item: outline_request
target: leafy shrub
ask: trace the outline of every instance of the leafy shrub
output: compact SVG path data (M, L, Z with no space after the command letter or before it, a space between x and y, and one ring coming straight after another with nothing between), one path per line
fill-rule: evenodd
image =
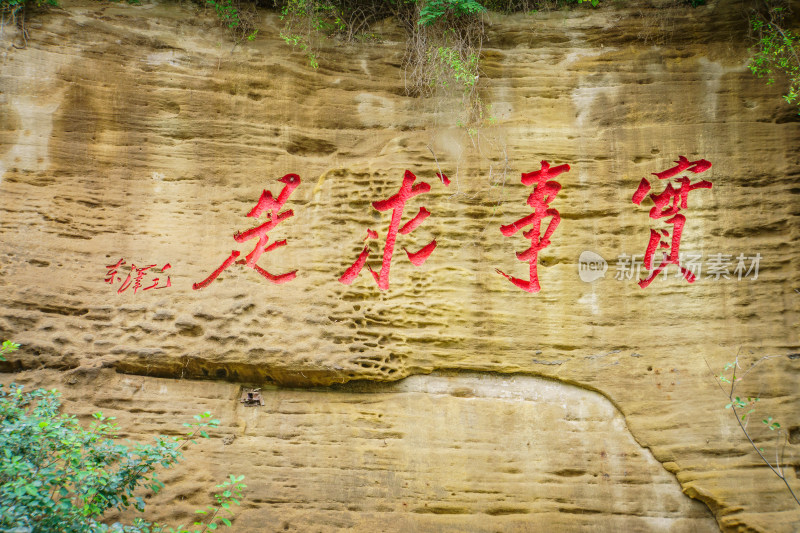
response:
M0 387L0 531L91 533L110 531L152 533L167 531L178 533L189 532L183 526L168 528L138 518L128 525L117 523L110 526L102 522L104 515L111 510L123 511L131 507L143 512L145 500L136 494L137 488L145 486L157 493L164 485L157 479L156 468L173 466L182 458L181 448L196 436L207 437L205 429L219 424L207 413L195 416L195 424L183 424L191 429L183 438L158 436L153 444L134 444L129 446L115 442L117 427L112 418L96 413L89 429L84 429L75 416L60 413L59 392L40 389L25 393L22 387L13 384L8 388ZM230 503L238 503L242 488L241 477L233 477L219 486L225 490L216 496L218 504L200 512L209 516L207 521L194 523L213 530L217 528L217 521L230 526L230 519L218 516L221 511L229 511ZM4 342L3 353L7 353L9 347Z
M457 49L447 46L439 46L428 51L430 58L430 64L446 72L435 78L435 82L439 83L443 87L448 86L448 80L454 80L457 84L461 84L466 87L474 87L478 80L478 63L479 59L477 54L473 52L463 58Z
M4 361L6 360L4 356L5 354L13 352L18 350L20 345L11 341L7 340L2 343L0 347L0 361Z
M600 3L600 0L484 0L483 4L488 10L503 13L527 13L543 11L548 11L576 6L580 4L587 3L596 8Z
M752 363L745 372L737 376L737 372L740 368L738 355L733 362L726 364L719 376L715 376L717 383L722 391L727 394L729 402L724 408L731 409L733 415L745 437L757 453L760 458L783 483L797 505L800 505L800 500L787 479L789 465L783 463L783 451L789 436L778 421L774 421L772 416L762 419L762 424L777 436L775 444L775 458L774 462L768 459L763 447L756 444L756 440L763 441L763 437L753 437L753 429L748 429L749 422L754 418L753 414L760 399L759 397L745 397L735 396L736 388L744 378L762 362L783 356L778 355L774 356L765 356ZM730 378L725 374L731 369ZM729 386L727 391L722 384Z
M51 6L58 6L57 0L0 0L0 12L4 15L9 15L13 17L25 9L44 8Z
M318 46L322 39L335 36L346 41L363 40L370 23L379 18L387 16L390 11L374 0L283 0L280 9L280 18L285 24L280 33L281 38L288 44L299 49L305 54L309 64L314 69L318 68Z
M6 24L6 17L9 17L13 23L15 23L19 30L22 42L22 46L12 44L16 48L23 49L27 47L28 36L29 37L25 22L27 14L32 11L44 9L58 5L57 0L0 0L0 29Z
M233 41L237 44L245 40L249 41L253 41L259 31L255 27L255 10L252 5L245 6L240 0L206 0L206 4L213 9L221 25L225 27Z
M800 107L800 36L788 29L782 27L782 22L785 11L783 7L773 7L765 14L754 13L750 19L751 26L756 42L752 48L754 55L749 65L751 72L760 78L767 78L767 84L773 84L778 76L783 75L788 79L788 88L784 98L789 104L797 102Z
M486 11L486 8L475 0L427 0L420 9L420 14L418 24L427 26L432 24L439 20L451 17L475 16Z

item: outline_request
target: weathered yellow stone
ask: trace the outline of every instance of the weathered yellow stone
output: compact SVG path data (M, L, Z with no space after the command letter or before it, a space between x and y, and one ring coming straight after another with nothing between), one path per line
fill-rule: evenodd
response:
M230 470L253 475L249 508L241 515L241 531L285 522L298 530L538 531L600 527L609 530L704 530L707 518L641 447L675 475L685 494L706 504L724 530L796 531L800 512L780 480L762 463L737 426L713 377L738 355L744 369L763 355L781 356L761 363L739 386L741 394L762 396L751 431L774 454L773 435L759 427L762 412L796 432L784 451L789 481L798 491L798 319L798 118L795 110L747 70L746 17L738 5L720 1L694 9L662 9L646 4L510 17L491 16L480 90L497 122L471 133L458 127L462 107L457 97L421 99L404 96L401 33L374 44L325 47L316 72L280 40L277 16L263 12L256 41L233 48L209 17L174 4L108 5L77 0L39 17L23 50L14 27L4 27L0 74L0 334L23 344L4 369L26 369L30 383L57 383L53 370L91 373L103 366L136 376L79 381L70 407L86 414L123 390L133 436L177 427L204 403L218 406L236 440L199 460L203 475L171 474L189 497L180 512L190 512L213 481ZM652 229L668 227L630 200L642 177L667 169L680 155L714 164L704 175L714 186L689 194L682 252L732 255L730 279L702 278L692 285L673 275L641 290L633 279L616 280L618 254L643 255ZM525 277L528 267L513 255L530 245L520 234L505 238L498 228L530 213L520 173L538 170L542 160L571 166L552 205L563 219L539 258L540 293L528 295L494 271ZM410 200L404 221L424 206L433 213L416 231L398 239L388 290L380 292L366 270L350 287L336 281L361 251L367 227L385 237L390 218L370 205L397 192L406 168L431 185L431 192ZM255 241L237 244L232 236L257 224L246 216L265 188L277 194L283 174L298 173L303 181L284 206L295 214L269 234L289 244L264 255L258 265L276 274L298 269L296 280L274 286L246 267L234 265L204 290L191 290L236 249L249 254ZM171 288L135 293L104 283L106 267L121 258L138 266L170 263ZM393 382L410 375L413 380L325 392L281 388L265 393L266 407L245 413L236 404L239 382L288 386L331 385L356 380ZM534 375L556 380L554 396L566 400L503 400L504 387L538 388ZM578 256L592 250L610 263L605 277L586 284L578 277ZM735 279L736 256L761 254L758 278ZM401 248L418 249L435 237L439 246L422 267L411 266ZM568 398L587 402L588 419L570 428ZM133 386L174 388L181 403L157 392L132 393ZM465 381L439 394L426 390L439 380ZM435 371L470 371L462 377L420 377ZM363 421L349 403L370 402ZM385 448L373 434L398 432ZM369 265L380 268L380 247L374 245ZM112 395L94 390L105 382L119 388ZM453 180L447 189L434 176L441 170ZM623 457L637 456L626 479ZM338 440L343 433L360 441L352 447ZM474 381L489 392L473 400ZM617 463L597 457L604 445ZM499 492L472 494L478 484ZM298 419L281 404L298 405ZM134 415L148 403L149 419ZM502 471L512 461L520 474Z
M181 423L199 411L212 410L221 422L211 441L202 440L185 451L186 463L161 476L167 487L149 502L153 517L174 524L195 519L194 509L205 506L210 488L231 473L245 473L247 487L244 507L236 510L237 531L336 531L351 528L361 531L567 531L584 528L611 531L718 531L715 521L706 506L683 495L678 483L649 452L634 441L617 409L599 394L539 377L460 373L413 376L397 383L357 384L316 390L274 389L264 391L265 407L246 407L239 402L238 385L121 375L107 369L58 375L52 371L28 371L14 377L19 383L63 390L66 408L84 415L100 410L107 416L116 416L127 437L145 441L152 433L183 434Z

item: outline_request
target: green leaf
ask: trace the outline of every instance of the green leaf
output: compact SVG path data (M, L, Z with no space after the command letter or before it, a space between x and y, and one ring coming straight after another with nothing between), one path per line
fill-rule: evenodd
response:
M20 345L9 340L5 340L2 345L2 348L9 351L17 350L18 349Z
M208 524L208 529L215 530L217 529L217 524L213 522L212 522Z
M221 521L227 526L230 527L232 524L230 520L224 517L221 517Z
M113 417L106 417L100 412L92 414L91 425L84 429L75 416L61 412L58 392L38 389L29 393L16 384L0 387L0 486L0 500L5 490L6 500L16 499L14 506L0 504L0 531L4 525L24 523L33 517L42 524L35 531L103 531L109 528L97 526L107 511L114 508L123 510L132 506L141 511L145 508L145 501L134 493L137 485L157 492L164 487L153 468L173 466L182 457L171 437L159 436L154 444L120 444L115 439L116 425L112 423ZM144 533L171 530L164 526L148 523L135 517L135 530ZM30 462L26 464L19 454L20 449L28 452ZM189 533L180 525L178 533ZM208 516L208 510L197 512ZM220 509L209 505L212 512Z

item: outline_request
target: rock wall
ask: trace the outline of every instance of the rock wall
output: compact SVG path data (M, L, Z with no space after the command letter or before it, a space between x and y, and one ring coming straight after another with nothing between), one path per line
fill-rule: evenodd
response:
M366 45L327 45L315 72L278 37L281 23L273 13L261 13L256 41L233 48L208 15L174 4L121 5L76 1L36 18L25 49L15 28L5 27L0 78L0 333L25 345L3 368L32 383L77 382L74 408L86 413L109 398L93 390L102 384L127 400L121 411L148 415L129 418L134 436L179 424L198 402L218 405L237 440L204 459L224 475L229 466L259 480L239 526L244 532L267 516L307 531L312 525L363 530L536 530L544 525L635 530L702 530L708 517L686 495L704 503L724 530L795 531L800 515L785 487L760 460L740 431L713 376L738 355L743 368L769 354L738 387L742 395L760 395L759 412L781 421L791 437L784 451L790 482L796 489L800 458L797 400L799 274L797 240L800 123L795 110L748 70L743 7L722 1L689 10L647 3L489 19L480 88L494 119L475 131L458 125L463 107L458 97L412 98L404 93L402 33L388 20L375 30L383 39ZM673 266L643 290L636 281L648 273L625 269L624 257L643 256L652 232L673 227L648 217L652 200L630 201L645 176L658 194L665 184L650 174L669 169L680 156L713 164L692 178L714 184L688 194L680 252L701 255L703 271L689 285ZM513 255L532 245L521 233L505 237L499 228L532 213L520 175L541 169L541 161L572 167L556 178L562 187L549 204L562 219L537 261L541 292L525 293L496 271L527 280L530 266ZM368 229L376 231L367 264L378 272L391 216L371 205L398 192L407 169L431 190L407 201L403 224L424 206L431 214L414 232L398 235L386 291L380 290L366 269L348 286L337 280L360 255ZM273 284L247 265L232 264L204 289L192 290L236 251L249 255L256 241L235 242L234 236L266 221L247 217L266 188L277 198L290 172L301 180L282 207L294 213L269 232L270 242L288 240L256 263L271 274L298 272L288 283ZM390 420L391 445L340 447L342 427L356 438L378 413ZM235 403L239 383L272 384L266 406L246 413ZM605 278L583 281L578 258L587 250L606 259ZM402 248L417 252L434 238L438 246L422 266L412 266ZM285 435L262 435L259 424L278 426L304 443L288 452ZM417 426L431 427L446 411L463 418L438 435ZM467 390L481 382L479 401L452 393L448 371ZM505 390L554 390L533 403L523 394L508 401ZM188 478L179 485L199 498L210 479ZM330 426L331 405L366 402L368 415L344 407ZM570 426L570 405L589 402L587 419ZM160 394L128 391L135 384L142 391L174 387L183 407ZM563 494L538 495L536 479L564 486ZM521 463L505 474L492 445ZM617 463L606 465L594 434L599 430ZM135 293L130 267L152 265ZM648 458L650 454L677 478L685 497ZM756 441L774 450L773 434L753 428ZM573 468L560 455L574 451L589 463ZM275 452L286 458L279 465L251 458ZM283 412L282 404L298 403L302 420ZM322 483L309 459L324 456ZM375 382L363 391L347 386L352 380ZM336 469L347 471L347 483L335 485ZM338 385L327 392L289 388ZM627 471L618 457L636 457ZM759 271L746 272L758 255Z
M236 512L236 531L411 531L452 532L475 531L718 531L708 507L683 495L675 478L631 437L620 414L609 401L590 391L540 378L467 373L418 375L396 383L344 385L334 389L264 389L265 407L246 407L238 402L238 385L114 374L110 369L92 369L64 378L53 371L25 372L13 378L27 386L62 389L67 410L87 416L98 411L117 418L127 437L147 441L155 434L183 434L182 423L201 411L211 410L222 422L211 441L202 440L185 451L187 462L159 476L167 487L148 502L148 513L170 524L191 523L212 497L213 487L231 473L246 474L246 497Z

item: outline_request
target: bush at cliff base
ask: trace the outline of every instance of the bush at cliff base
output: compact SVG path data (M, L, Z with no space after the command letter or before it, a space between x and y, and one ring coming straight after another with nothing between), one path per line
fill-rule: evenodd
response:
M142 498L134 495L134 490L141 485L157 491L163 486L158 480L154 469L159 466L170 467L181 457L179 440L162 436L156 437L154 445L134 444L129 447L115 442L117 428L110 418L97 413L88 430L82 427L75 416L59 413L60 397L57 391L37 390L25 393L21 387L13 384L8 388L0 387L0 532L53 532L78 533L112 531L140 532L150 530L150 524L137 519L132 525L115 524L111 526L101 523L103 515L110 510L124 510L130 507L143 511L145 504Z

